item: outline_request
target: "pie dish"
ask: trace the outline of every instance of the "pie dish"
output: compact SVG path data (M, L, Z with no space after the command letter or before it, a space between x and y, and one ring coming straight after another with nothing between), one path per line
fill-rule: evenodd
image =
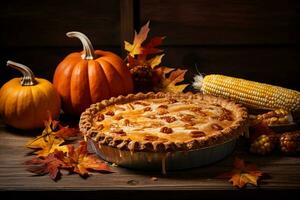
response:
M109 147L124 151L162 153L166 152L190 151L205 148L230 141L242 134L246 126L248 115L246 109L240 105L228 100L217 97L202 94L184 93L175 94L171 93L150 93L145 94L141 93L124 96L114 97L108 100L104 100L98 103L92 105L81 114L79 126L86 139L90 139L100 146Z

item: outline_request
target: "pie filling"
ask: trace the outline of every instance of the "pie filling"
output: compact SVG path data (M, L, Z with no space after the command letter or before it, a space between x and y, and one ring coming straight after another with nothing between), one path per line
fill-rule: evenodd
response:
M220 98L197 94L186 94L176 95L155 93L141 94L140 92L139 97L122 100L115 98L105 106L95 106L97 111L91 115L88 109L82 116L80 125L86 135L87 136L108 145L131 150L164 151L194 149L215 143L237 136L237 132L243 127L243 123L247 117L245 109L234 103Z

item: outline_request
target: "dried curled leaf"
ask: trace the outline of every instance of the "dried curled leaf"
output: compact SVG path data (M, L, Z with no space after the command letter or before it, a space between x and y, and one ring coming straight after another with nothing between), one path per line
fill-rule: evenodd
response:
M171 92L176 93L183 92L183 90L189 85L187 84L178 84L180 83L184 80L185 72L186 74L187 70L176 69L176 70L171 71L168 78L166 77L166 73L163 73L161 79L159 86L156 90L166 92ZM169 71L170 68L166 68L165 70Z
M89 153L87 149L87 144L85 141L81 141L76 149L71 145L68 146L69 149L67 155L68 155L67 160L68 163L73 167L73 171L77 173L82 176L88 176L90 171L96 171L100 172L111 173L112 171L108 165L103 161L99 159L96 155L92 154Z
M67 126L66 127L59 125L60 129L52 134L56 136L56 137L61 138L65 140L68 140L72 138L77 137L81 135L79 129L77 128L71 128Z
M230 182L235 186L239 188L241 188L245 187L247 183L257 186L257 181L262 177L263 173L259 170L257 168L255 164L248 164L244 162L244 160L237 158L236 158L234 162L234 169L230 172L224 173L216 177L219 178L225 179L230 178L229 181Z
M63 145L63 143L71 138L78 138L80 132L75 128L64 127L60 125L58 121L53 121L50 117L49 120L45 121L45 128L40 136L37 137L26 144L26 147L36 150L32 152L38 156L24 163L31 166L26 169L29 171L36 174L41 175L49 174L52 180L56 180L61 176L60 169L65 169L72 173L77 173L84 177L89 175L89 171L107 172L112 172L108 165L103 161L101 160L95 155L88 153L87 148L86 142L82 141L79 142L79 146L76 148L72 145Z
M70 168L70 166L63 161L64 159L64 153L61 151L55 150L55 151L49 154L48 156L44 157L35 157L30 160L26 161L25 164L30 166L26 170L30 172L38 175L42 175L49 174L50 178L55 181L59 179L61 175L60 170L60 169L65 168Z

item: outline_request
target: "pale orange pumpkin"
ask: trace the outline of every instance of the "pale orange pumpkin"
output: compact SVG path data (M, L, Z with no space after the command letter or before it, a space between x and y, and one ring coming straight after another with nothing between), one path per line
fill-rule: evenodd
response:
M76 115L80 115L90 104L98 102L104 99L107 99L113 96L124 95L133 92L133 84L130 72L120 57L111 52L99 50L94 50L90 41L85 35L79 32L68 32L67 37L76 37L82 42L83 48L83 52L77 52L69 54L57 67L54 76L53 83L62 99L62 108L65 113Z
M40 128L44 126L44 120L48 119L50 113L52 118L57 118L60 113L60 104L61 106L60 98L56 90L50 82L44 79L39 78L35 78L33 72L27 67L21 64L10 61L8 60L7 65L16 69L23 73L23 78L15 78L9 81L2 86L0 90L0 114L6 124L19 129L31 129Z

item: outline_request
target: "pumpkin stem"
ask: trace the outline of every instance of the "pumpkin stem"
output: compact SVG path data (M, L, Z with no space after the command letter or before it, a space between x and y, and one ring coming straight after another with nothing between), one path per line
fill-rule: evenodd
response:
M80 32L73 31L71 32L66 33L67 36L71 38L78 38L81 42L83 46L83 54L81 55L82 59L91 60L93 60L95 58L94 49L91 42L86 35Z
M22 79L21 80L21 85L24 86L31 86L37 84L37 82L33 73L28 67L22 64L14 62L9 60L8 62L7 60L7 66L9 66L16 69L22 73L23 75Z

